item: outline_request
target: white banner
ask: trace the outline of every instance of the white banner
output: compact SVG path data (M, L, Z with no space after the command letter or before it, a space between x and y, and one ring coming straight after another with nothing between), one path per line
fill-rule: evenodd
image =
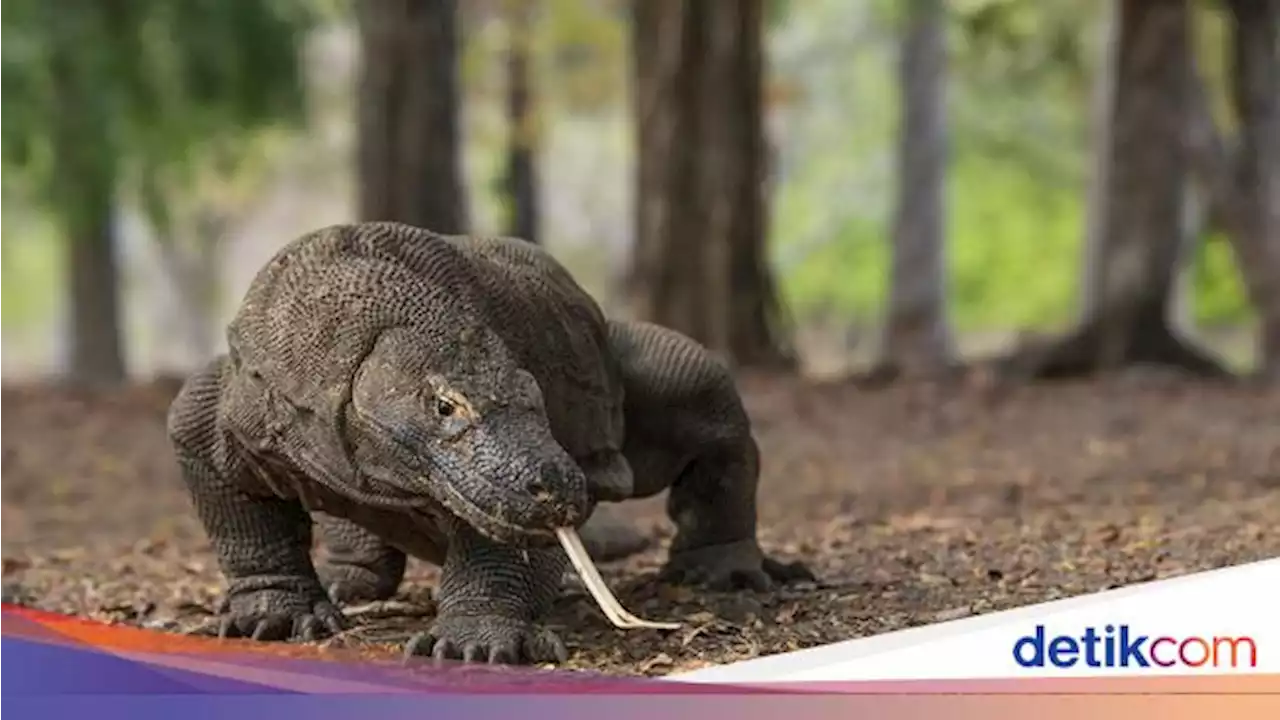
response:
M1280 558L963 619L669 676L674 681L731 683L930 679L942 680L1047 677L1092 677L1280 673Z

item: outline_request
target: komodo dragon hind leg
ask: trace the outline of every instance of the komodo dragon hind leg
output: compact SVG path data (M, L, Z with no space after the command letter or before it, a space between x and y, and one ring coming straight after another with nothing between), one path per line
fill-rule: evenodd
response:
M609 344L621 367L625 391L626 455L635 473L637 496L642 497L669 489L667 511L677 528L663 576L675 582L726 589L737 588L767 589L775 583L814 577L801 563L784 564L763 554L757 542L757 489L759 477L759 452L730 370L699 344L680 333L650 323L609 321Z
M313 516L320 529L322 540L328 550L328 561L318 569L320 579L332 599L339 604L347 604L388 599L395 595L404 577L407 561L406 554L363 527L349 520L317 511Z

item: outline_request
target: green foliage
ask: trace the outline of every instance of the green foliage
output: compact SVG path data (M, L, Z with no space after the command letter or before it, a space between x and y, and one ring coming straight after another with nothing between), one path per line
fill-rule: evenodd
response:
M616 112L627 99L624 82L630 65L630 37L626 0L507 0L512 3L531 2L535 5L530 21L532 37L527 38L538 97L539 112L550 112L549 105L582 115ZM470 103L502 105L506 84L506 57L511 29L509 19L514 9L505 3L468 5L463 3L460 14L462 28L461 78Z
M1077 312L1089 153L1089 104L1105 3L1080 3L1073 0L954 0L948 4L951 20L948 104L951 149L947 201L947 251L950 314L960 332L1010 328L1046 329L1071 322ZM854 324L878 321L886 303L897 97L894 76L896 49L888 37L886 47L867 43L821 67L792 65L784 52L782 72L810 85L811 106L799 109L794 143L802 146L777 191L771 237L785 299L801 320L843 318ZM1193 267L1196 320L1206 325L1238 323L1249 318L1248 305L1228 245L1218 238L1201 245ZM793 9L779 33L797 45L823 45L857 21L892 28L907 5L889 0L876 4L870 18L861 18L846 4L831 0ZM1221 97L1223 39L1219 23L1199 23L1202 65Z
M1014 327L1032 327L1060 324L1071 317L1078 278L1082 204L1078 191L1035 181L1017 161L994 162L974 153L953 162L948 190L949 220L948 270L952 319L962 331ZM842 224L833 239L808 256L782 278L789 303L802 314L834 313L862 322L878 319L887 294L889 251L887 223L855 217ZM786 210L799 216L816 210L795 204Z
M1227 239L1218 232L1205 238L1198 247L1191 269L1194 286L1196 290L1193 309L1194 318L1197 322L1207 326L1230 325L1254 320L1255 314L1249 302L1237 264Z
M5 240L2 245L4 281L0 298L2 305L2 322L6 331L33 327L57 302L57 288L47 280L56 276L64 245L53 241L57 236L57 231L44 215L25 212L7 202L4 216Z
M790 0L764 0L764 20L766 32L770 31L785 22L789 13L793 11L794 3Z
M304 119L301 44L309 28L327 19L351 20L352 0L121 0L93 3L10 0L3 15L4 185L6 209L5 230L4 250L6 326L50 300L49 288L22 277L52 278L60 250L49 243L58 233L35 202L59 212L49 172L56 129L73 126L118 190L136 194L162 226L198 207L233 207L258 190L251 181L276 142ZM1101 20L1110 3L1072 0L949 0L951 173L948 179L948 263L952 317L961 331L1061 325L1074 317L1080 267L1088 154L1088 106ZM907 3L897 0L850 3L845 0L766 0L771 72L777 81L798 90L799 107L779 110L791 118L783 176L773 198L771 246L785 298L801 319L834 315L861 322L878 320L886 297L897 101L895 28ZM606 122L625 112L630 56L627 0L540 0L533 46L540 125ZM506 130L502 109L504 31L500 23L484 24L465 34L463 66L473 145L468 154L469 172L482 192L474 201L487 217L504 212L494 184L501 173ZM1206 324L1235 323L1250 315L1229 245L1214 236L1200 247L1194 265L1196 320ZM1219 116L1229 128L1224 88L1226 36L1217 10L1197 8L1199 64L1207 77ZM53 81L58 58L71 73L83 122L67 127Z
M161 173L166 183L179 184L186 180L204 148L278 121L296 122L303 117L304 104L300 45L315 16L305 0L125 0L109 3L51 3L40 0L10 0L3 16L3 79L7 113L3 134L3 159L7 169L56 212L63 213L50 170L56 144L67 143L94 150L94 164L113 184ZM68 112L84 113L91 121L60 124Z
M998 72L1007 81L1021 84L1068 76L1083 82L1090 63L1086 50L1089 34L1108 7L1108 2L1081 3L1076 0L952 0L947 7L955 32L953 36L954 55L961 67L980 72Z
M198 265L202 251L191 249L211 238L191 229L253 193L244 173L267 161L263 151L276 128L296 128L306 115L301 45L312 26L338 9L336 0L126 0L93 3L10 0L3 16L3 81L6 111L2 137L6 210L21 202L21 213L5 212L5 324L44 321L56 300L56 269L66 241L83 229L90 207L113 202L144 207L156 227L167 256Z
M807 255L781 277L787 305L803 318L840 317L862 322L874 319L880 311L884 295L887 291L888 249L881 227L862 218L850 218L838 229L835 238Z
M535 52L541 60L540 71L554 75L554 83L543 77L541 85L555 92L546 98L572 113L593 114L612 111L620 103L628 100L622 81L627 77L631 61L629 17L620 15L605 4L575 0L540 0L543 7L541 31Z
M967 45L953 33L948 107L951 154L947 191L949 290L952 317L961 331L1062 322L1070 316L1078 270L1085 144L1077 94L1067 73L1044 72L1022 92L1010 93L1011 50L994 43ZM774 242L787 301L799 315L843 315L857 323L878 320L886 300L897 127L896 43L891 36L825 69L792 70L816 78L809 93L815 104L802 113L825 120L797 119L805 128L797 133L809 144L779 188L774 221ZM866 21L892 29L897 5L879 5ZM847 18L831 18L818 25L816 42ZM852 13L831 2L832 12Z
M28 166L39 162L37 156L42 148L35 141L33 128L47 121L51 100L51 57L56 50L51 25L50 6L31 0L11 0L0 17L0 80L3 86L5 120L2 127L3 158L7 165ZM14 186L6 184L7 189Z

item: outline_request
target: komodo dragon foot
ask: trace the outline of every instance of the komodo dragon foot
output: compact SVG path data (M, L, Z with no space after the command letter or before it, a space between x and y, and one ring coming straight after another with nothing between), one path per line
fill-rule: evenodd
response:
M783 563L764 555L755 540L745 540L723 544L692 549L672 554L660 574L663 580L677 584L704 586L716 590L749 589L766 592L778 583L815 580L813 573L802 563Z
M218 636L224 638L248 638L266 641L289 640L314 641L325 636L341 632L346 624L341 613L318 586L309 590L263 589L240 592L229 596L223 602L220 608L224 613L218 628Z
M459 523L453 528L436 595L438 614L431 627L410 640L405 649L406 658L427 654L437 661L452 660L506 664L564 662L568 656L566 647L557 635L545 627L542 622L559 592L559 581L568 562L560 548L520 548L491 541Z
M429 655L436 660L461 660L469 663L516 664L522 662L565 662L568 657L567 647L555 633L541 626L499 615L461 616L441 616L428 630L412 638L405 649L406 656Z

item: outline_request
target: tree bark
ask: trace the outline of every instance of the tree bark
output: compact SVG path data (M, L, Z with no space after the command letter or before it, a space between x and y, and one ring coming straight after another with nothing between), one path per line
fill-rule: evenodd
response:
M1231 0L1226 4L1232 17L1231 70L1231 96L1240 129L1233 148L1229 148L1216 127L1197 78L1189 132L1197 174L1206 187L1213 221L1227 233L1245 282L1246 289L1260 321L1260 352L1259 375L1270 382L1280 382L1280 58L1277 41L1280 34L1280 3L1276 0Z
M772 275L765 256L767 217L763 91L762 0L726 0L712 3L689 0L637 0L633 4L634 87L638 129L637 230L629 292L634 315L686 333L736 365L790 368L793 360Z
M908 5L906 32L901 42L899 67L901 107L898 155L898 196L892 230L892 253L889 306L882 363L896 373L936 375L947 370L952 362L953 342L947 316L945 241L945 184L948 149L945 106L946 62L945 17L941 0L913 0Z
M1113 2L1108 9L1103 21L1099 63L1093 91L1091 114L1092 135L1091 166L1087 191L1086 226L1083 242L1083 268L1079 297L1080 312L1078 321L1083 325L1091 321L1096 313L1097 288L1101 277L1101 249L1104 245L1106 222L1106 209L1109 205L1110 185L1108 174L1110 167L1110 135L1117 71L1119 39L1119 3Z
M364 220L395 220L445 233L467 232L468 214L461 167L460 98L458 64L457 0L362 0L355 5L364 52L358 92L358 125L359 213Z
M505 178L505 187L511 210L508 234L535 243L539 243L539 186L537 172L538 129L534 98L530 47L532 43L534 3L529 0L508 0L507 102L509 145Z
M70 379L76 383L97 386L115 385L127 378L122 336L121 299L114 218L115 160L106 130L103 105L93 102L89 70L73 61L71 52L55 52L51 68L54 95L60 109L56 120L53 162L56 213L65 245L71 333ZM74 42L75 34L63 39Z
M1194 308L1195 302L1194 263L1205 229L1203 201L1199 189L1189 177L1184 187L1179 250L1176 262L1174 285L1172 292L1170 321L1175 331L1192 333L1196 325Z
M1225 374L1217 360L1176 336L1170 323L1171 305L1182 234L1185 184L1189 167L1183 137L1191 84L1190 14L1187 0L1120 0L1116 76L1107 143L1107 191L1097 259L1098 282L1084 289L1096 294L1091 303L1094 311L1074 334L1024 355L1022 371L1041 376L1058 377L1110 371L1131 364L1169 365L1212 377Z

